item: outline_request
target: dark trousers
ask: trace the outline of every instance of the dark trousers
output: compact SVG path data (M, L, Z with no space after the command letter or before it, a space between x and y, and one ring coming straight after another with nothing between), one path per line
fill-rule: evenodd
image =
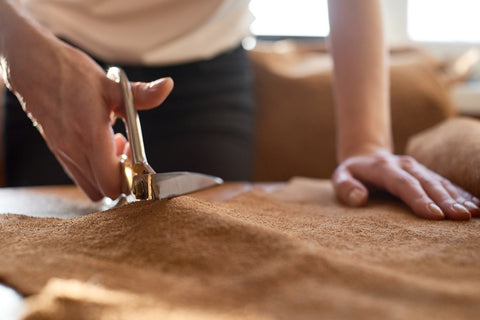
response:
M211 59L187 64L163 67L150 67L122 66L131 81L151 81L168 76L172 77L175 83L173 92L159 108L139 112L148 162L157 172L178 171L194 171L215 175L227 180L250 180L252 173L254 134L254 102L252 90L252 74L247 55L241 47ZM5 94L5 144L6 186L51 185L72 183L48 148L40 135L26 116L16 98L10 91ZM123 132L123 124L119 121L115 127L116 132ZM98 61L105 69L109 65Z

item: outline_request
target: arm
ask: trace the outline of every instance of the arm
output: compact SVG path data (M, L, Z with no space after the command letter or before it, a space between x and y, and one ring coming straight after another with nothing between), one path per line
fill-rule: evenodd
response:
M480 215L479 200L418 163L410 157L393 155L392 150L387 59L387 54L383 36L380 1L376 0L355 1L351 0L329 0L329 13L331 29L331 46L334 63L337 133L337 157L340 164L334 173L332 181L339 199L347 204L356 206L365 204L368 198L368 186L384 189L403 200L419 216L431 219L468 219L473 215Z
M25 14L18 1L0 0L0 74L7 85L18 97L26 113L30 117L65 170L92 200L98 200L105 196L115 198L120 194L121 188L120 166L117 158L124 150L127 143L122 135L114 135L110 123L110 113L114 112L121 115L122 95L118 85L106 77L105 73L92 59L82 52L61 41ZM153 108L161 103L171 91L173 84L171 79L148 84L142 83L131 83L136 103L142 109Z
M382 22L380 18L380 6L373 0L360 1L329 1L331 28L331 46L335 64L335 94L337 107L336 112L338 148L337 157L342 161L353 155L380 149L391 150L392 144L390 125L390 112L388 102L388 90L387 55L383 39Z

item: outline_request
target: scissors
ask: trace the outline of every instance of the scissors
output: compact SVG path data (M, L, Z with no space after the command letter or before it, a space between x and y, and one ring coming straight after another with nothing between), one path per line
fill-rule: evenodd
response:
M158 173L148 164L145 152L140 122L135 106L130 84L125 72L120 67L111 67L107 72L107 77L120 84L123 94L126 117L124 121L125 126L132 153L132 160L129 159L127 155L122 155L120 161L122 165L122 171L124 179L124 187L139 200L149 200L166 199L190 193L206 188L222 184L223 180L221 178L201 173L184 171L172 172Z

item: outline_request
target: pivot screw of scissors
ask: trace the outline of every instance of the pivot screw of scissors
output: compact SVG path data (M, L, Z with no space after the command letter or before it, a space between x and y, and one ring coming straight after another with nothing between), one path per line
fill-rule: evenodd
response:
M142 179L141 179L134 184L134 188L133 192L135 195L137 199L147 199L148 193L148 187L146 181Z

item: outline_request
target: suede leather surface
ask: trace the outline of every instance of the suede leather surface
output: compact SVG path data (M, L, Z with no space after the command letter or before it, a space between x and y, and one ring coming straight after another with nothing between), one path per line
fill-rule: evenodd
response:
M464 222L424 220L416 217L402 204L393 198L378 195L364 208L348 208L338 203L328 180L298 178L273 193L255 190L245 192L227 201L208 201L189 196L178 197L171 200L139 202L110 210L67 219L40 218L9 214L0 216L0 280L25 295L30 307L25 319L320 319L478 319L480 309L480 219Z

